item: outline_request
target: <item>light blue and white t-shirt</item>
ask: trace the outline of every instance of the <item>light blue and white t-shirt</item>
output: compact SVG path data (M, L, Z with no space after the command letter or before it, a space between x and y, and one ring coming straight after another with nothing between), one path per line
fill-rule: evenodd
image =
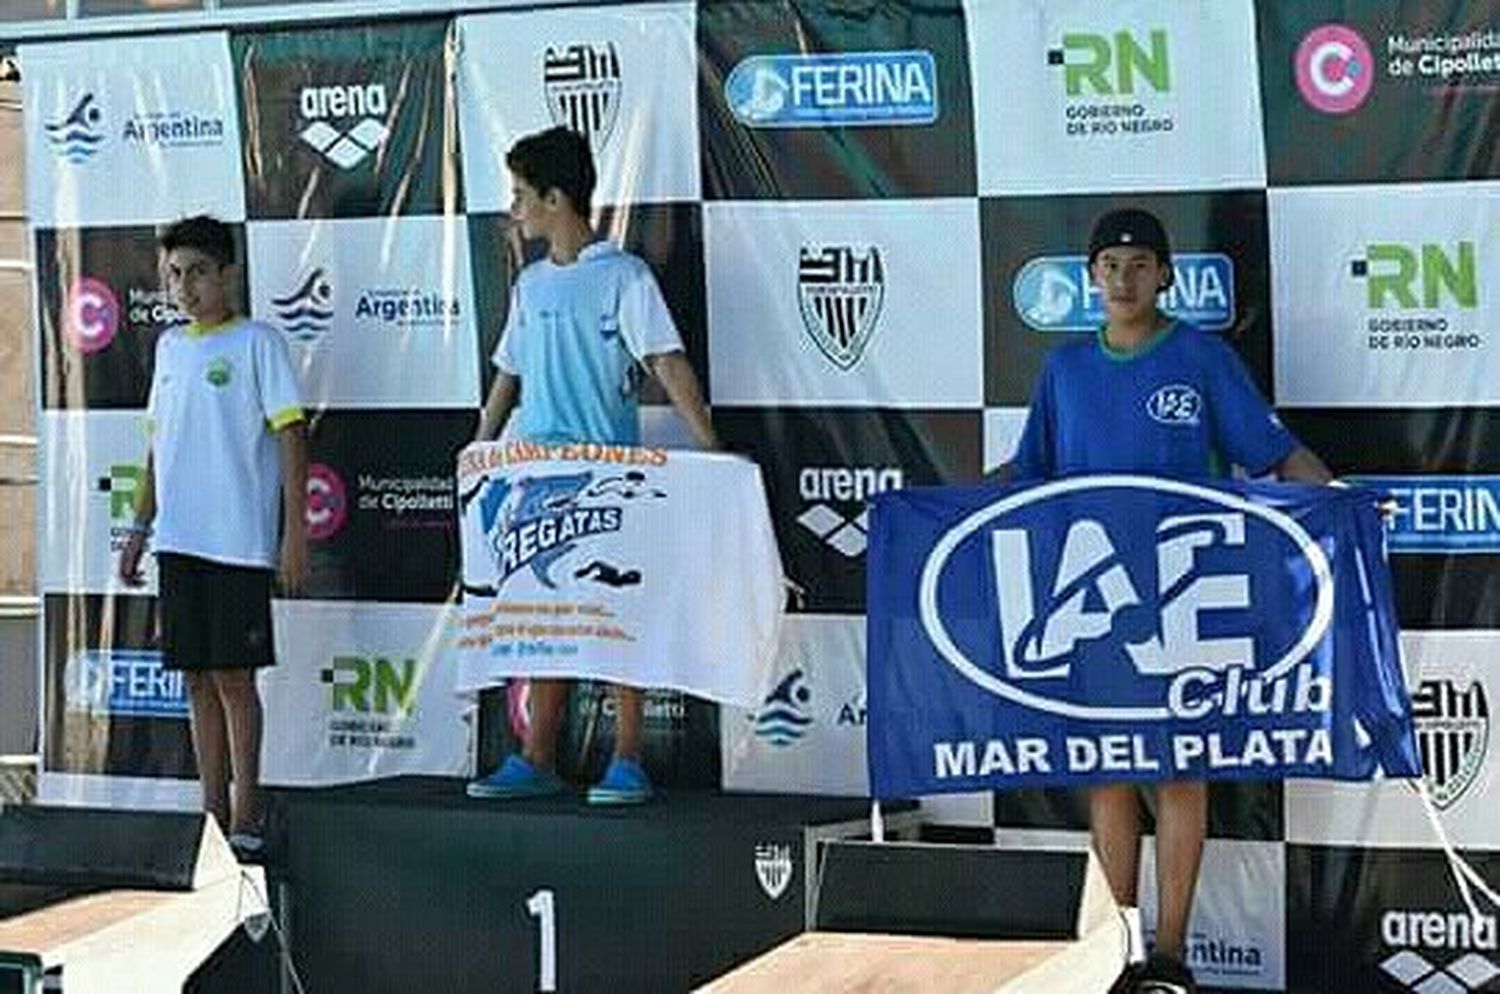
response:
M283 336L266 324L248 319L237 319L208 329L191 326L169 329L158 338L148 409L152 437L156 506L154 549L186 554L230 565L274 568L278 558L282 484L279 445L274 433L303 418L293 366Z
M587 245L572 264L560 265L545 257L522 270L512 291L508 320L492 359L496 368L520 378L522 394L514 430L520 438L538 443L587 442L634 445L639 442L636 364L653 355L682 350L683 344L651 271L644 261L605 240Z

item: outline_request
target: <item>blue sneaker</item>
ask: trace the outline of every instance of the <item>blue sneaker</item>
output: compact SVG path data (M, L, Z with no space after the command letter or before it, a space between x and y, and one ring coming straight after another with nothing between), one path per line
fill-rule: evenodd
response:
M565 788L562 779L553 771L539 769L519 754L510 754L496 770L487 776L470 782L466 788L467 796L475 798L520 798L553 796L562 793Z
M653 795L653 788L645 771L637 761L622 757L615 757L611 761L601 781L587 792L587 802L594 805L627 805L640 804L650 800Z

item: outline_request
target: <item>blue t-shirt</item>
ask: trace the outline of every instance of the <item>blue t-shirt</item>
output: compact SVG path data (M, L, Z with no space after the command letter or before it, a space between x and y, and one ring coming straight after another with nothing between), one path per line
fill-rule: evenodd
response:
M1137 350L1124 354L1108 347L1102 331L1094 338L1060 347L1048 355L1012 466L1016 480L1044 479L1078 473L1135 472L1187 479L1224 476L1229 462L1259 476L1286 458L1298 445L1250 379L1239 358L1222 339L1184 322L1176 322Z
M538 443L589 442L633 445L639 442L635 364L652 355L682 350L682 342L651 271L643 260L603 240L586 246L572 264L560 265L546 258L525 267L513 287L507 323L492 359L497 368L520 378L522 392L515 430L520 438Z

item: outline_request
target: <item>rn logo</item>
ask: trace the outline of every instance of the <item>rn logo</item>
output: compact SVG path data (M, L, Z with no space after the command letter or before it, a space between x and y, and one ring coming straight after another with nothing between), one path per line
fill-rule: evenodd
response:
M939 100L935 61L930 51L906 51L750 56L734 67L724 85L725 101L739 123L751 128L772 128L930 125L939 118Z
M1490 989L1489 985L1500 973L1492 955L1498 948L1495 917L1438 910L1390 910L1380 920L1381 942L1386 948L1399 950L1380 963L1380 970L1414 994L1457 994ZM1460 954L1455 957L1443 956L1446 966L1432 961L1434 954Z
M1463 797L1477 780L1486 760L1489 723L1487 696L1483 684L1476 680L1463 687L1453 680L1425 679L1412 695L1413 716L1425 779L1434 802L1439 809L1447 809Z
M798 489L803 502L812 502L795 520L847 559L857 559L864 554L868 541L868 501L877 494L901 488L904 483L903 471L897 467L805 467L798 473Z
M1325 24L1312 30L1303 38L1294 55L1294 74L1299 92L1308 105L1321 112L1333 115L1347 114L1359 108L1369 96L1374 81L1375 69L1374 55L1360 33L1342 24Z
M1089 275L1087 257L1082 254L1032 257L1020 268L1012 285L1013 306L1023 322L1035 330L1045 332L1092 333L1106 321L1103 297ZM1230 256L1220 253L1180 253L1173 253L1174 284L1157 296L1158 306L1169 315L1208 330L1221 330L1232 326L1236 318L1235 289L1235 266Z
M592 148L597 151L607 143L618 119L622 88L621 60L613 41L597 46L574 44L561 49L547 48L543 60L543 87L553 123L566 127L587 137Z
M298 138L345 171L355 168L384 143L390 133L385 121L388 111L387 90L382 82L303 87L299 93L299 109L304 126ZM352 120L353 124L345 130L342 124ZM340 124L337 128L330 120Z
M104 114L92 92L84 92L70 107L62 117L43 123L43 128L48 142L54 154L71 164L78 165L93 157L100 149L106 137L103 130Z
M877 327L884 301L886 277L882 253L879 247L841 245L816 248L803 247L800 252L798 275L799 304L805 330L824 355L840 369L849 371L859 362Z
M65 338L72 347L85 356L104 350L113 342L121 322L121 306L118 298L109 285L98 279L85 276L76 280L68 290L63 304L62 329Z
M773 901L779 900L787 890L793 876L794 868L791 845L767 843L756 845L754 852L754 866L757 879L764 893Z
M756 736L776 747L790 746L805 736L814 720L807 712L813 698L804 670L798 668L780 680L765 699L761 708L753 717Z
M348 515L348 500L344 481L334 469L322 463L312 463L308 469L306 518L309 538L313 541L320 542L330 539L342 529Z
M332 711L402 717L408 716L416 705L418 668L415 658L393 659L378 657L351 656L335 656L329 667L320 671L320 681L329 687L329 703Z
M543 477L525 477L516 482L501 477L488 482L479 496L481 529L487 538L501 586L517 571L528 567L538 582L550 590L560 585L553 571L555 565L588 538L619 531L623 520L623 509L606 501L613 500L602 488L613 480L605 480L593 489L594 472L584 472ZM575 572L574 579L594 579L614 587L640 583L639 570L623 570L597 559ZM584 503L591 498L600 499L598 504Z
M1321 547L1291 517L1231 493L1179 481L1124 475L1066 479L1009 494L959 523L938 541L924 566L919 589L919 617L943 660L979 687L1016 704L1063 717L1122 721L1195 720L1214 714L1261 716L1325 711L1332 706L1330 682L1305 661L1332 622L1333 586L1329 564ZM974 587L970 578L988 574L995 582ZM1286 620L1275 627L1259 623L1264 616ZM1142 520L1157 520L1156 529L1142 529ZM948 617L965 619L950 632Z
M334 318L333 303L333 286L323 267L316 267L304 277L300 284L288 294L270 299L278 325L288 341L299 345L312 346L318 344L330 329Z
M1149 35L1149 43L1143 44L1127 31L1120 31L1111 36L1088 33L1065 33L1060 47L1047 51L1048 65L1063 67L1066 94L1070 97L1080 96L1087 90L1093 94L1103 96L1132 95L1137 92L1137 76L1158 93L1169 93L1171 88L1167 32L1161 29L1153 29Z
M1434 309L1443 305L1445 297L1455 307L1473 311L1478 305L1478 288L1475 243L1462 240L1450 249L1434 244L1410 246L1393 243L1374 243L1367 246L1365 256L1351 261L1351 276L1366 280L1367 306L1371 309Z

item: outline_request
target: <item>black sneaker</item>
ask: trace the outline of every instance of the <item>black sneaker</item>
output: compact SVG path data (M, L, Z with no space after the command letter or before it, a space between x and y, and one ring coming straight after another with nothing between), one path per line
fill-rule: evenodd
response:
M1133 963L1126 966L1108 990L1108 994L1135 994L1136 988L1136 983L1139 979L1145 964L1141 963Z
M1184 963L1172 957L1162 954L1153 954L1144 965L1135 983L1134 994L1198 994L1198 987L1192 973Z

